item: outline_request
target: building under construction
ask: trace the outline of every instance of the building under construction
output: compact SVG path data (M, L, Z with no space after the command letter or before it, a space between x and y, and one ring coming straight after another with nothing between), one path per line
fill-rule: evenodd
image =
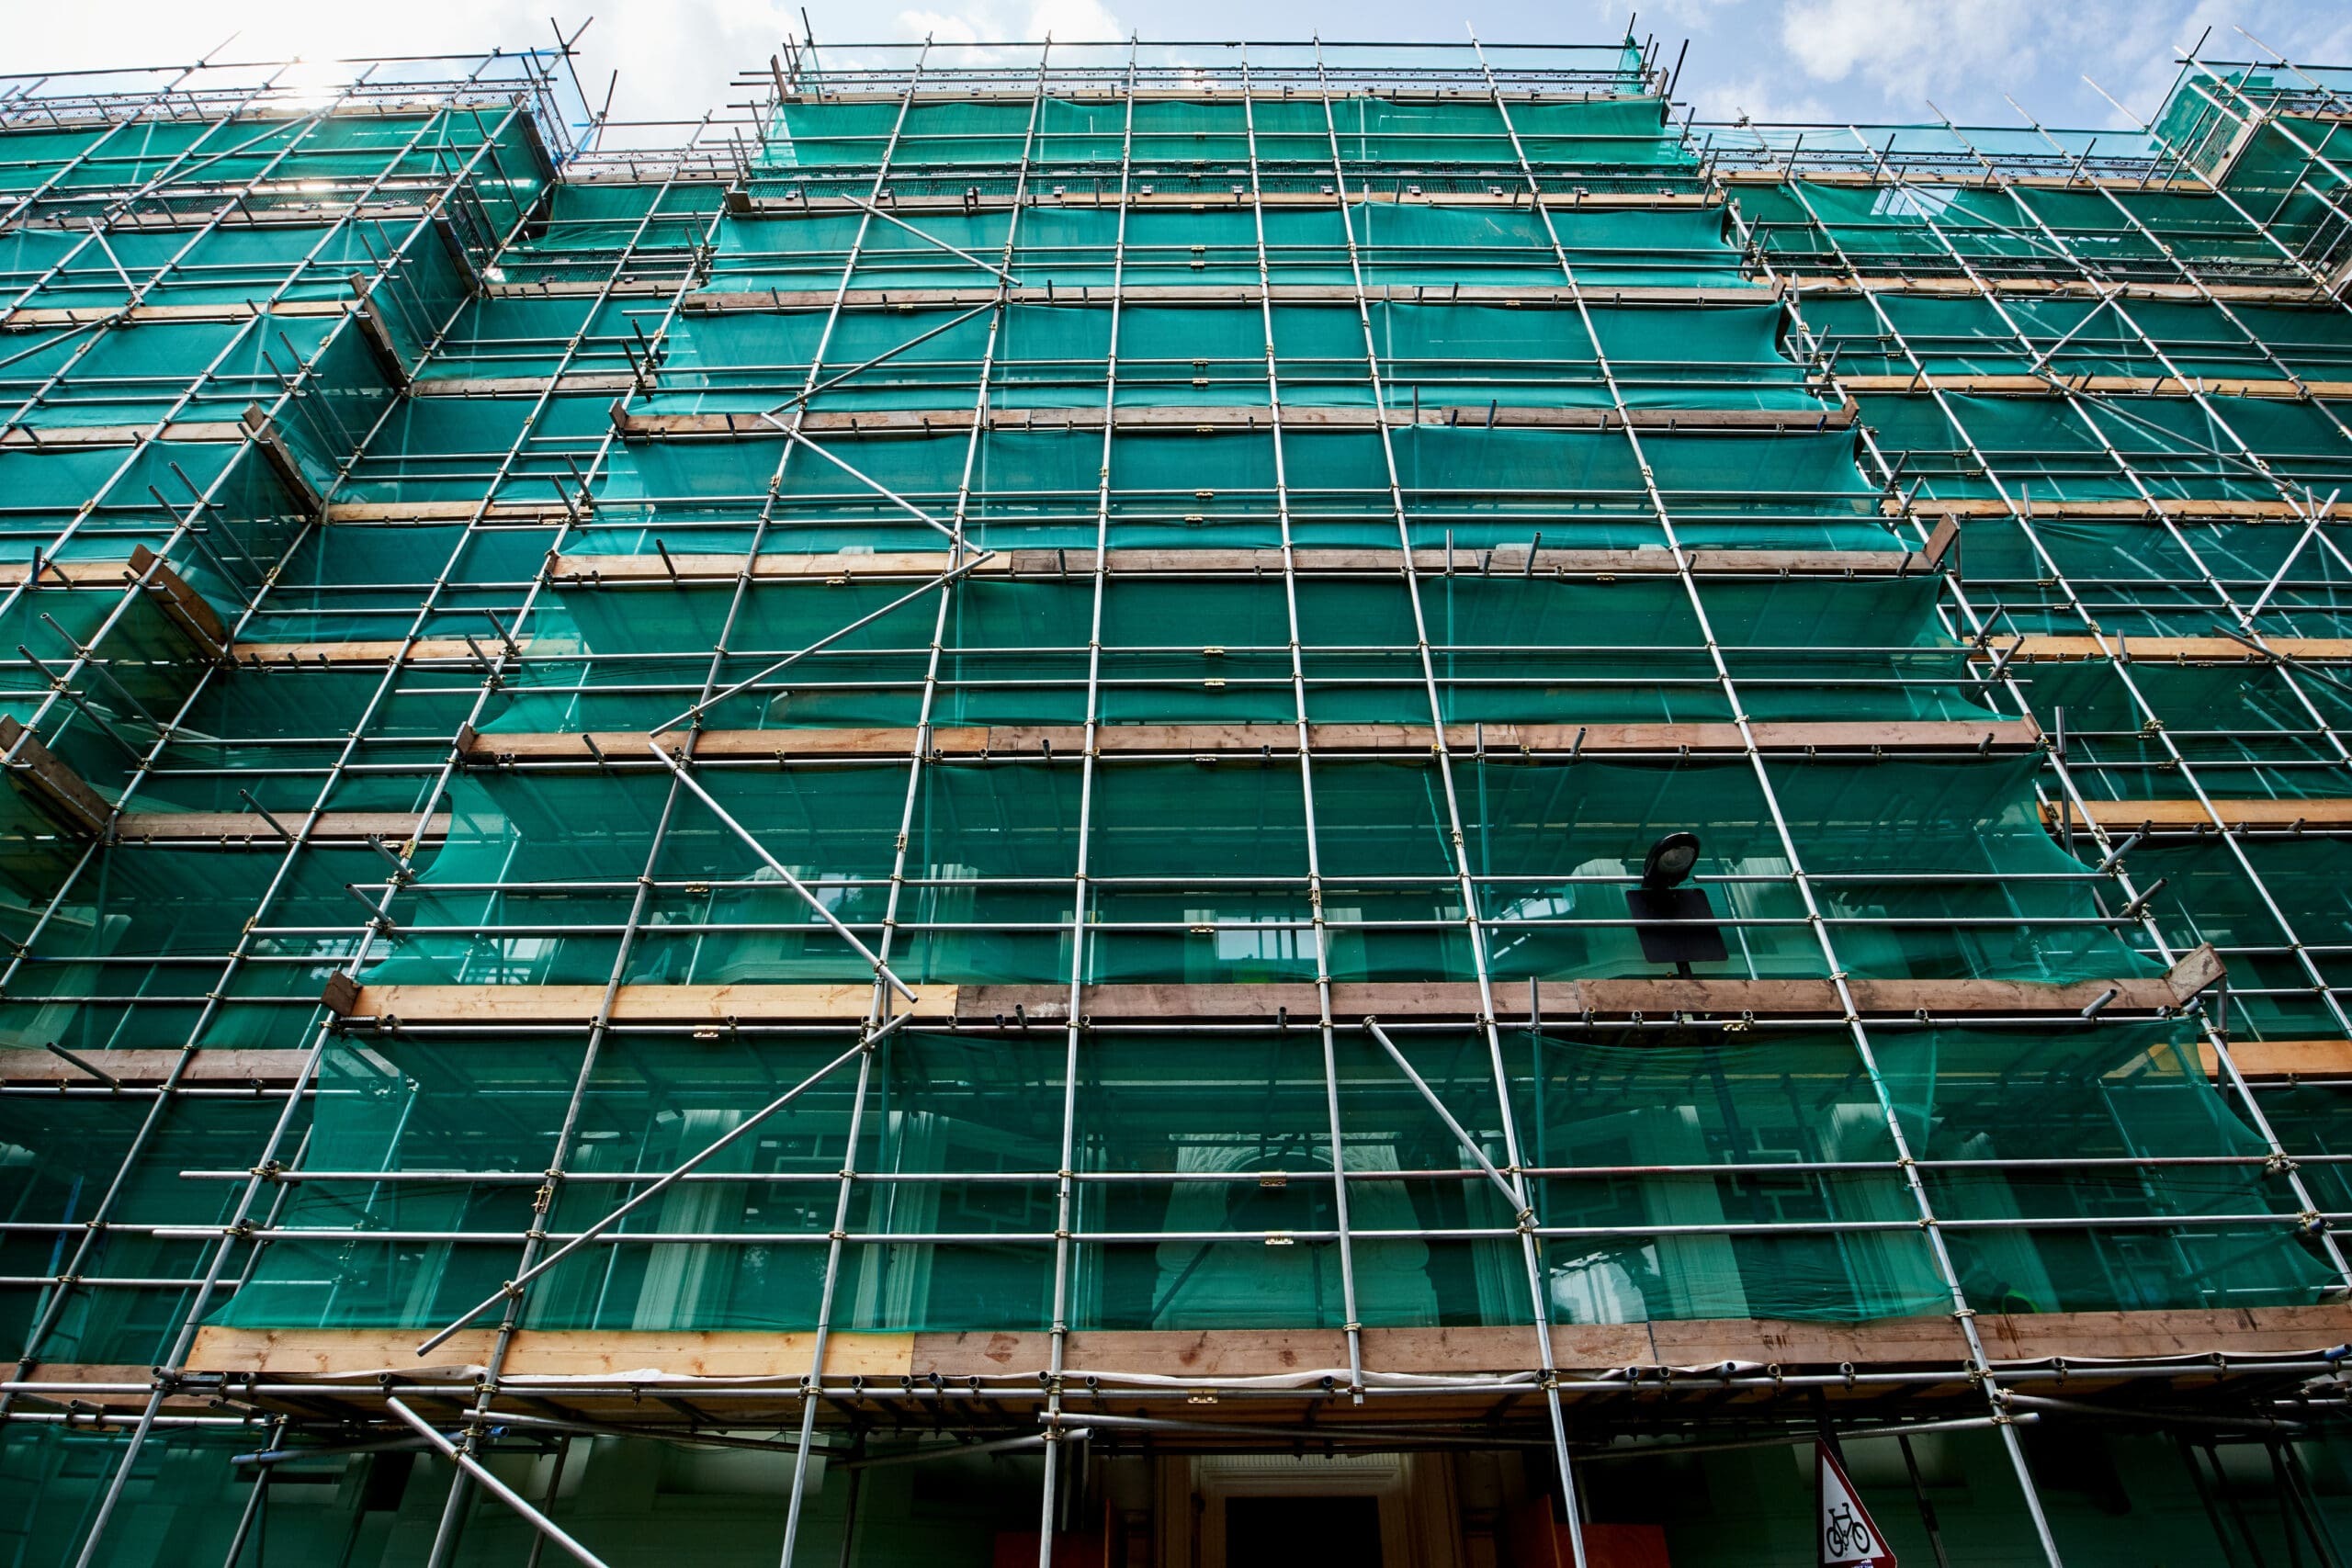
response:
M1693 1568L1829 1562L2320 1565L2352 1562L2352 71L2196 53L2132 129L1705 123L1679 100L1670 45L786 45L694 123L619 125L567 45L322 68L235 62L0 79L0 1539L8 1564L800 1563L805 1568L1257 1568L1308 1551L1384 1568ZM1867 1508L1822 1537L1817 1449Z

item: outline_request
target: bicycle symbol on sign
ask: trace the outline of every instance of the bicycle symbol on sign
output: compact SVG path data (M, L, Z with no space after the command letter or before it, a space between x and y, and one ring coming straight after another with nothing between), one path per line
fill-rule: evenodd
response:
M1869 1557L1872 1553L1873 1542L1868 1523L1855 1517L1851 1506L1841 1503L1828 1511L1826 1528L1825 1546L1827 1558L1833 1562Z

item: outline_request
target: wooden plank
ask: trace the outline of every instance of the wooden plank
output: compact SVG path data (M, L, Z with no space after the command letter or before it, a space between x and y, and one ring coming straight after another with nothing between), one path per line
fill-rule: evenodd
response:
M1449 725L1444 737L1449 754L1466 757L1556 757L1609 753L1745 755L1747 742L1732 723L1544 725ZM1763 722L1749 727L1758 750L1774 754L2019 753L2038 747L2041 736L2031 719L1988 719L1977 721ZM915 753L919 732L911 728L779 729L700 731L693 750L699 760L906 760ZM1102 726L1095 730L1096 754L1183 759L1296 756L1296 726L1271 723ZM656 766L646 731L479 733L467 726L457 739L461 758L472 765L543 764ZM1079 726L944 727L930 731L931 756L944 760L1074 757L1084 753L1088 732ZM1309 747L1318 755L1430 756L1435 752L1437 733L1430 726L1330 723L1308 726ZM674 730L662 737L665 750L683 755L686 736Z
M2030 375L1953 375L1931 372L1924 378L1910 375L1845 375L1838 382L1849 393L1926 393L1928 383L1947 392L1985 395L2058 396L2067 392L2176 397L2198 394L2225 397L2286 399L2352 397L2352 380L2300 381L2253 378L2198 378L2188 380L2166 377L2089 376L2061 377L2055 380Z
M2254 1082L2282 1082L2299 1079L2352 1079L2352 1040L2246 1040L2228 1042L2229 1054L2240 1075ZM2222 1077L2218 1055L2209 1042L2199 1042L2198 1046L2202 1071L2218 1082Z
M2283 500L2162 498L2155 502L2154 512L2172 518L2235 521L2279 519L2307 520L2310 513ZM2152 516L2150 505L2142 500L2052 501L2037 495L2031 500L2030 515L2037 519L2148 521ZM1965 498L1918 498L1912 507L1922 515L1957 518L2012 516L2018 509L2018 504L1991 497ZM1887 502L1890 511L1898 503Z
M327 508L326 520L333 524L390 524L415 525L469 522L479 515L489 519L556 523L569 518L570 511L560 500L494 501L486 505L478 500L399 502L334 502Z
M228 652L233 662L258 668L282 667L293 670L329 668L379 668L397 659L407 665L437 660L476 663L484 658L496 656L504 647L495 637L484 636L469 643L461 638L422 638L405 643L398 639L303 643L238 642ZM529 652L535 640L526 637L516 639L517 646Z
M131 446L155 439L175 442L233 442L242 438L245 431L235 422L175 421L160 425L134 424L73 426L19 425L0 434L0 448L20 450L75 450Z
M808 1332L571 1330L524 1329L514 1333L502 1371L513 1377L623 1378L639 1372L676 1378L800 1378L810 1370L816 1337ZM187 1363L190 1371L297 1377L350 1376L385 1371L411 1376L424 1367L414 1352L425 1331L408 1329L247 1329L211 1325L199 1329ZM910 1333L869 1333L838 1330L828 1336L826 1374L897 1380L912 1371L916 1336ZM463 1330L434 1352L431 1365L485 1365L497 1334L493 1327Z
M296 455L280 435L272 418L256 402L246 407L239 423L295 502L311 517L323 513L324 501L300 466Z
M1167 190L1137 189L1127 194L1124 205L1135 209L1247 210L1255 199L1274 208L1329 208L1337 205L1337 197L1308 191L1264 190L1261 197L1180 186ZM1720 204L1720 197L1711 190L1589 190L1543 194L1543 205L1551 210L1638 210L1658 209L1702 209ZM757 197L739 191L729 193L729 212L740 217L793 217L809 213L846 215L861 209L846 198L794 194ZM1525 209L1526 194L1508 189L1500 196L1450 190L1435 200L1414 190L1399 193L1360 187L1351 194L1356 201L1447 209ZM969 205L960 194L898 195L883 209L899 213L1001 212L1012 209L1009 199L992 193ZM1060 197L1035 201L1032 205L1081 209L1117 209L1123 202L1115 191L1070 190ZM1648 176L1653 180L1675 177L1663 174Z
M2120 831L2216 831L2215 817L2222 827L2288 829L2301 827L2317 829L2352 828L2352 799L2213 799L2210 813L2203 803L2191 799L2136 800L2092 800L2086 803L2087 812L2070 804L2045 803L2041 808L2045 822L2055 828L2064 819L2078 829L2091 823Z
M17 1391L11 1398L34 1402L38 1408L69 1409L85 1417L95 1407L119 1418L145 1411L156 1379L153 1366L43 1361L20 1367L16 1374L18 1381L36 1385L59 1385L48 1393L38 1387ZM156 1405L157 1413L175 1416L217 1416L220 1409L209 1392L198 1393L167 1393ZM100 1384L115 1386L96 1390L69 1386ZM121 1392L125 1384L137 1392Z
M355 299L353 307L358 332L395 391L407 391L411 386L410 369L403 357L389 317L373 297L372 285L362 274L352 274Z
M1496 998L1498 1018L1526 1019L1535 1000L1547 1019L1611 1023L1645 1020L1736 1021L1744 1016L1843 1020L1845 1010L1830 980L1639 978L1547 980L1534 999L1522 987L1504 987ZM1985 979L1851 979L1848 987L1864 1016L2062 1016L2077 1014L2113 989L2103 1016L2171 1011L2186 999L2166 978L2126 977L2061 984ZM354 1027L434 1024L587 1024L604 998L598 986L453 985L332 987L326 1002ZM865 985L643 986L622 987L613 1014L617 1021L641 1023L850 1023L867 1015L872 989ZM1318 995L1310 984L1141 983L1086 987L1079 1003L1088 1021L1191 1020L1309 1024L1317 1017ZM917 1018L972 1027L1059 1026L1068 1021L1069 992L1051 986L918 986ZM1478 1021L1485 1003L1472 982L1340 982L1332 987L1333 1016L1350 1021L1384 1016Z
M1550 1332L1555 1364L1585 1379L1630 1368L1711 1370L1727 1363L1788 1368L1944 1368L1955 1387L1968 1387L1967 1345L1951 1317L1939 1315L1837 1323L1766 1319L1701 1319L1634 1325L1556 1325ZM2352 1335L2352 1307L2325 1305L1978 1315L1976 1325L1991 1359L2022 1367L2064 1358L2077 1377L2097 1375L2095 1363L2199 1359L2198 1377L2215 1376L2211 1356L2269 1357L2328 1350ZM815 1345L808 1332L526 1330L514 1334L503 1371L508 1379L796 1379L806 1372ZM1227 1380L1345 1371L1346 1344L1339 1330L1076 1331L1068 1339L1069 1377ZM422 1375L415 1329L246 1329L210 1325L198 1331L187 1365L189 1371L282 1381L346 1379L352 1393L380 1398L377 1372ZM831 1334L825 1369L830 1377L865 1376L891 1392L901 1377L962 1383L973 1377L1026 1386L1051 1365L1051 1337L1037 1330ZM1534 1359L1527 1325L1477 1327L1365 1328L1364 1364L1374 1371L1439 1376L1528 1371ZM432 1369L484 1365L496 1335L492 1328L464 1329L435 1351ZM137 1382L145 1369L89 1368L59 1381ZM1566 1393L1611 1395L1623 1385L1609 1379ZM1322 1389L1304 1381L1298 1395L1319 1399ZM1231 1405L1215 1417L1222 1423L1247 1413Z
M1908 1017L1923 1011L1930 1015L2052 1016L2080 1013L2111 988L2118 992L2107 1012L2168 1011L2181 1001L2162 979L2126 978L2064 984L1984 979L1872 979L1855 977L1847 982L1856 1008L1862 1016ZM1669 1018L1683 1013L1721 1018L1742 1016L1843 1016L1831 982L1797 980L1622 979L1574 982L1575 990L1559 1001L1570 1008L1589 1009L1599 1018Z
M1211 1379L1272 1376L1347 1367L1345 1337L1339 1330L1271 1329L1157 1330L1080 1330L1069 1337L1068 1367L1072 1380L1097 1373ZM936 1375L957 1382L971 1377L1031 1379L1049 1368L1050 1337L1035 1331L921 1332L914 1337L910 1370L918 1379ZM1529 1329L1502 1330L1516 1335L1523 1349L1529 1340ZM1400 1331L1367 1330L1367 1363L1371 1334Z
M1923 575L1938 569L1941 553L1931 547L1927 552L1704 549L1690 551L1692 574L1703 577L1803 577L1879 578ZM744 556L672 552L621 555L560 555L548 562L548 581L565 588L731 582L745 570ZM948 555L944 552L763 553L750 563L753 580L832 584L862 578L922 579L950 570ZM1114 548L1102 564L1111 576L1265 577L1283 571L1280 549ZM1661 550L1546 548L1536 549L1532 576L1607 581L1621 577L1672 577L1676 569L1670 553ZM1092 548L1005 551L972 568L972 576L1055 581L1092 576L1096 564ZM1527 546L1520 543L1484 550L1426 548L1413 551L1415 570L1426 573L1529 575ZM1299 574L1397 576L1404 569L1405 554L1396 548L1306 548L1293 552Z
M1555 1364L1584 1380L1629 1368L1712 1370L1726 1363L1789 1368L1943 1368L1955 1387L1969 1387L1966 1343L1951 1318L1944 1314L1849 1322L1710 1318L1627 1325L1556 1325L1550 1332ZM2023 1366L2064 1358L2077 1377L2097 1375L2096 1363L2199 1359L2183 1371L2210 1380L2217 1371L2211 1356L2267 1357L2324 1351L2352 1337L2352 1306L2324 1305L1977 1315L1976 1325L1993 1360ZM815 1345L808 1332L526 1330L514 1334L503 1371L507 1379L794 1380L807 1371ZM380 1398L378 1374L484 1365L496 1330L464 1329L420 1363L417 1329L234 1328L210 1324L198 1332L187 1370L241 1378L348 1380L352 1393ZM1068 1337L1069 1376L1216 1381L1341 1371L1348 1366L1345 1341L1339 1330L1230 1328L1213 1330L1078 1330ZM825 1369L830 1377L865 1376L892 1393L902 1377L962 1383L974 1377L1030 1387L1050 1365L1051 1336L1035 1330L831 1334ZM1528 1325L1364 1329L1363 1340L1368 1370L1442 1377L1528 1371L1535 1359ZM88 1382L139 1382L144 1369L85 1369ZM1611 1396L1623 1385L1609 1378L1566 1393ZM1214 1418L1223 1423L1247 1412L1229 1403ZM1318 1399L1324 1391L1306 1380L1298 1395Z
M1633 427L1660 431L1819 431L1849 429L1858 412L1850 402L1839 408L1771 409L1636 409L1623 415L1610 408L1428 407L1419 411L1284 405L1279 412L1282 429L1348 431L1416 427L1490 428L1599 431ZM797 426L805 434L863 437L915 436L969 430L976 413L968 407L811 412ZM658 414L626 412L616 405L616 426L628 439L783 440L786 434L778 423L755 412ZM1122 407L1110 414L1115 430L1140 433L1210 434L1272 430L1277 422L1272 405ZM989 410L983 415L990 431L1101 433L1105 414L1099 409Z
M2226 969L2217 949L2209 942L2200 944L2179 958L2166 972L2165 979L2176 996L2184 1002L2225 978Z
M2117 175L2041 175L1939 173L1934 179L1938 188L1951 187L1996 190L2011 186L2028 188L2093 192L2103 188L2122 192L2166 191L2176 195L2194 195L2219 202L2199 180L2178 175L2156 181ZM1905 188L1902 183L1871 170L1807 169L1801 174L1804 184L1891 191ZM1738 186L1784 186L1788 182L1781 169L1766 168L1724 170L1719 175L1724 184Z
M595 985L521 986L493 985L417 986L362 987L347 996L338 989L327 997L328 1005L347 1017L385 1024L464 1021L490 1027L507 1023L587 1024L601 1007L606 987ZM633 986L620 987L612 1016L616 1021L639 1023L718 1023L777 1020L854 1023L870 1014L874 987L863 984ZM957 987L918 986L912 1010L919 1019L946 1020L956 1014Z
M151 180L114 186L78 186L43 199L43 206L61 199L71 203L71 212L25 220L23 228L85 231L88 212L104 202L112 231L182 233L216 226L233 230L288 231L318 229L340 220L395 223L433 216L426 208L402 198L340 204L331 208L294 181L175 181L168 194L177 206L142 210L128 204L155 193ZM270 205L243 209L227 206L240 197ZM223 204L198 209L197 204Z
M169 847L281 848L287 840L265 818L254 813L128 811L115 817L113 836L119 843ZM452 818L448 813L437 813L425 819L421 836L417 814L394 812L321 812L310 820L307 842L330 845L364 845L370 837L382 840L388 847L398 849L446 840ZM276 815L285 828L299 834L304 831L304 813L291 811Z
M2095 300L2109 293L2126 299L2201 301L2208 294L2226 301L2278 305L2332 310L2339 308L2324 291L2312 288L2218 283L2208 284L2201 289L2193 284L2138 282L2121 285L2084 279L1988 276L1984 280L1996 295ZM1782 274L1783 285L1804 293L1843 295L1869 293L1979 297L1984 291L1973 279L1957 276ZM1902 258L1874 257L1866 259L1899 266Z
M423 399L532 397L549 390L567 395L621 392L642 387L642 383L628 372L571 371L556 377L530 376L484 378L449 377L423 377L414 379L408 388L413 396Z
M2222 637L2127 637L2116 634L2105 637L2106 648L2124 662L2224 663L2265 663L2263 652L2244 643ZM2098 638L2089 635L2035 634L1993 642L1994 649L2015 648L2014 660L2030 662L2093 660L2107 657ZM2352 638L2266 637L2267 647L2285 659L2309 662L2342 662L2352 659Z
M1127 284L1115 290L1104 285L1046 288L1029 284L1004 291L1011 303L1107 308L1114 297L1127 304L1166 307L1255 305L1269 298L1277 304L1329 305L1352 310L1358 295L1346 284L1275 284L1265 289L1255 284ZM1564 288L1508 285L1470 285L1435 288L1422 284L1368 284L1363 297L1373 303L1574 309L1577 296ZM1586 305L1700 309L1775 304L1779 289L1760 283L1742 286L1586 286L1581 292ZM688 291L682 299L682 310L690 314L831 310L836 296L832 289L706 290ZM920 288L899 289L852 288L841 298L844 310L967 310L996 301L996 288ZM538 284L492 285L492 295L531 299L551 291Z
M226 626L209 603L147 547L142 544L133 548L129 562L129 573L148 582L151 599L161 612L209 658L220 658L230 638Z
M219 658L227 636L225 626L210 604L166 563L161 563L148 546L135 546L128 558L96 558L60 561L44 558L40 563L39 588L121 590L146 577L151 603L208 657ZM33 562L0 562L0 587L13 587L29 580Z
M143 304L130 308L91 306L30 308L0 313L0 331L44 331L103 321L129 324L175 322L231 322L249 320L260 313L274 317L330 317L343 314L348 307L343 301L329 299L279 299L264 306L244 300L175 304Z
M307 1051L263 1049L201 1049L187 1053L165 1049L123 1049L79 1052L75 1055L126 1088L153 1087L165 1081L186 1055L187 1065L178 1080L182 1084L253 1086L281 1089L296 1083L311 1055ZM12 1087L87 1088L102 1082L70 1061L40 1049L0 1049L0 1083Z
M118 558L83 558L63 560L44 557L40 563L40 587L59 589L122 588L133 580L125 559ZM29 578L33 564L28 561L0 562L0 587L12 587L24 583Z
M2352 1305L2332 1304L2132 1312L2097 1312L1980 1315L1976 1321L1989 1356L1996 1360L2041 1361L2062 1356L2071 1362L2107 1359L2208 1358L2217 1352L2240 1356L2273 1356L2331 1348L2352 1338Z
M0 753L14 757L8 776L36 806L74 837L89 838L102 835L115 809L16 718L0 715Z

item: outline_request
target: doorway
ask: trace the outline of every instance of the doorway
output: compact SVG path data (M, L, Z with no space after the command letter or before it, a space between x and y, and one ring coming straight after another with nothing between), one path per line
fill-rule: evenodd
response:
M1444 1455L1385 1453L1329 1455L1215 1453L1163 1459L1159 1463L1159 1563L1169 1568L1461 1568L1460 1531L1451 1466Z
M1301 1562L1319 1560L1351 1568L1383 1568L1381 1503L1376 1495L1228 1495L1224 1501L1224 1568L1297 1568Z

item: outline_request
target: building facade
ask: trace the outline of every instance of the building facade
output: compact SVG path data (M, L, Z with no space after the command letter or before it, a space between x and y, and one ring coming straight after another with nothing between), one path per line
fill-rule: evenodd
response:
M0 100L0 1225L5 1225L0 1531L17 1563L665 1562L1239 1568L1314 1548L1396 1568L1815 1564L1864 1539L1823 1524L1815 1451L1838 1454L1878 1545L1910 1563L2341 1563L2352 1520L2344 1408L2352 1067L2352 540L2337 519L2352 466L2352 73L2189 56L2155 122L2125 131L1698 122L1654 39L1592 45L790 45L694 126L625 128L594 112L563 49L309 70L236 64L9 80Z

